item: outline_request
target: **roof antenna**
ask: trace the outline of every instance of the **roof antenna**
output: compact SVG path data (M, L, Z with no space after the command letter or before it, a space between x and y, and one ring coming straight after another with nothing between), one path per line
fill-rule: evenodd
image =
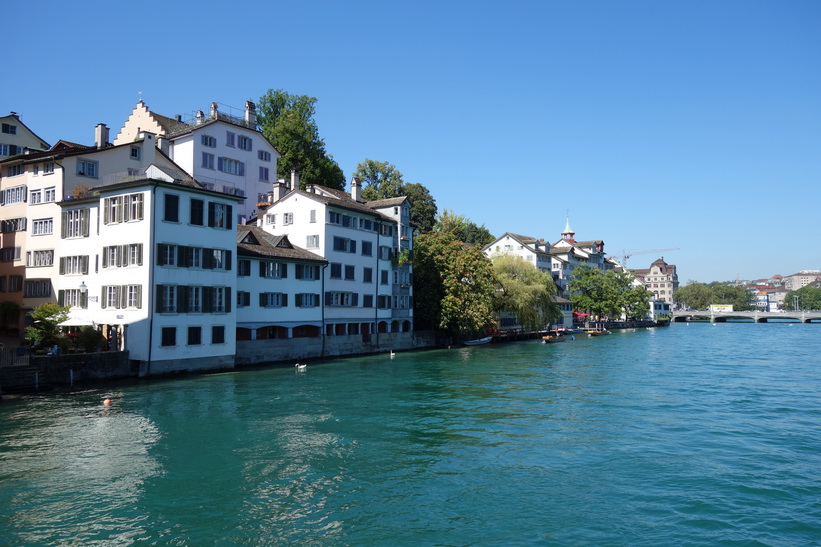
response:
M143 102L142 97L142 93L143 93L142 91L138 91L139 97L139 102Z

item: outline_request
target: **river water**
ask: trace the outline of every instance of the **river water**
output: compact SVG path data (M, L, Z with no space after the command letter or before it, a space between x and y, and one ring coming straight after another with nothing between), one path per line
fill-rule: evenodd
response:
M672 327L624 332L549 345L527 342L335 360L310 364L305 372L286 367L121 384L0 402L0 545L206 545L586 545L819 544L821 534L821 326L797 324L677 324Z

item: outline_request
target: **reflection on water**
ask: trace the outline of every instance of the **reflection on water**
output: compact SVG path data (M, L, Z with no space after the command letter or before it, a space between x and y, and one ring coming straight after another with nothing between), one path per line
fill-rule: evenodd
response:
M678 545L723 543L812 544L820 528L821 466L821 379L817 325L683 325L552 344L525 342L314 363L298 375L289 367L137 383L113 395L113 407L103 408L99 391L0 403L0 544L290 544L674 544Z

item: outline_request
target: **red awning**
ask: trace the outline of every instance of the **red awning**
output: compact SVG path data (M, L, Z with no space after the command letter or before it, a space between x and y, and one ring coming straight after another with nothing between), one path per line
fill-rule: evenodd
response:
M573 317L585 317L591 315L587 313L582 313L574 312L572 314Z

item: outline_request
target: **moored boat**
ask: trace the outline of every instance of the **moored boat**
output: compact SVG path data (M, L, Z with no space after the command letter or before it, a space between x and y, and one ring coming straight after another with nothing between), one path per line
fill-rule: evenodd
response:
M492 336L488 336L483 338L472 340L466 341L465 340L464 345L471 346L480 345L488 343L492 340Z

